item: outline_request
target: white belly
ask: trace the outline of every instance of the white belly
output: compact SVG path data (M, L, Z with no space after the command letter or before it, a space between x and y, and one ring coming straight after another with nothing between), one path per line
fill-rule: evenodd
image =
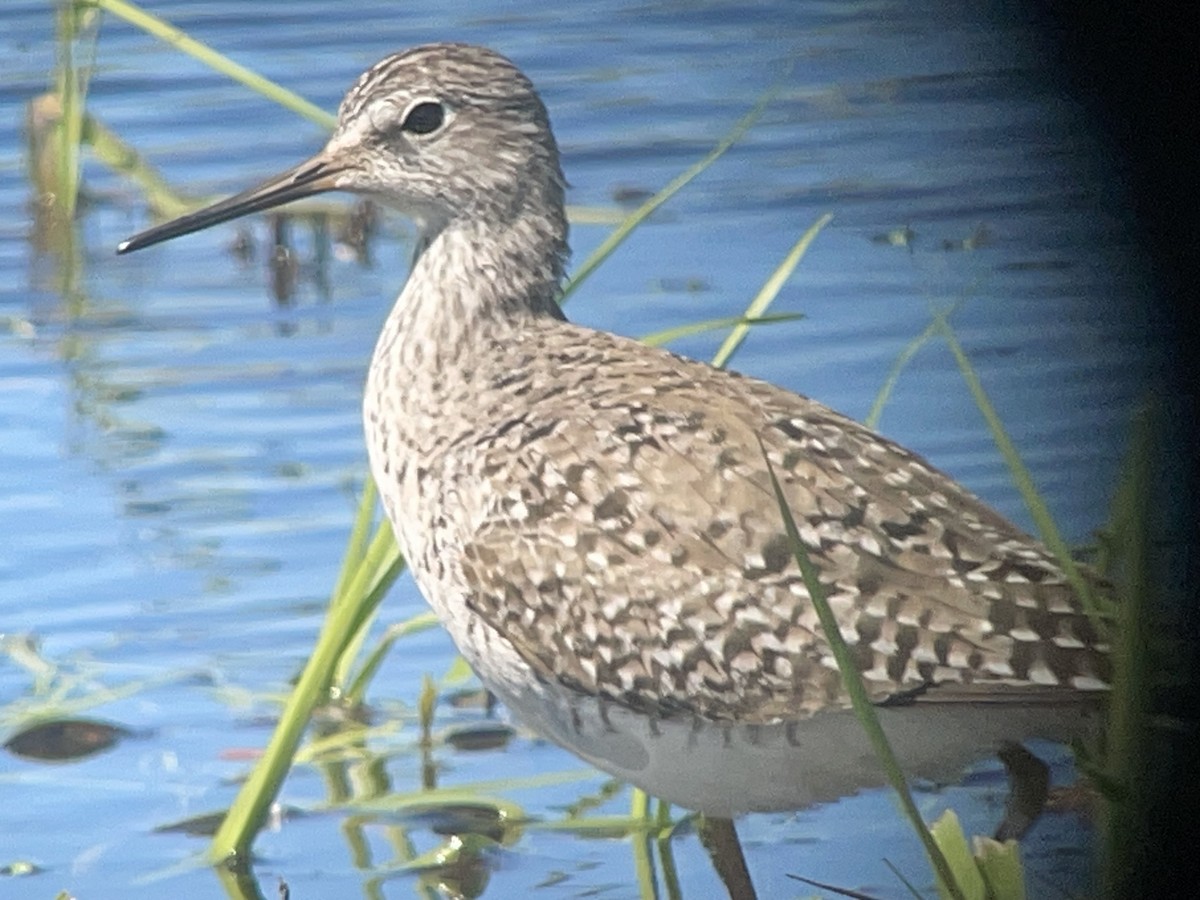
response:
M685 718L653 719L612 702L597 699L540 679L506 640L477 621L472 625L450 618L451 636L484 682L527 728L571 751L598 768L676 805L716 816L731 817L741 813L795 810L887 783L863 729L850 710L824 713L796 723L765 726L718 725ZM906 774L942 783L958 780L967 764L993 756L1003 741L1035 737L1064 740L1087 731L1089 712L1081 708L996 707L989 704L919 704L879 711L886 734Z

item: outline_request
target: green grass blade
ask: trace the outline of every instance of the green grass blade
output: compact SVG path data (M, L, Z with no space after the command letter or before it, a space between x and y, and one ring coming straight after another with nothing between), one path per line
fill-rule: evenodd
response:
M401 638L438 626L440 621L435 613L430 610L418 614L402 622L389 626L383 638L365 659L354 678L344 692L345 699L352 704L358 704L365 700L366 691L394 643Z
M1156 848L1150 828L1156 796L1162 798L1162 789L1155 791L1154 761L1161 751L1150 743L1154 736L1149 724L1155 692L1153 647L1158 643L1152 627L1152 610L1156 601L1151 539L1151 505L1155 492L1155 454L1160 442L1158 419L1163 410L1154 405L1141 411L1135 419L1131 441L1114 511L1114 575L1121 591L1113 648L1113 687L1108 716L1104 768L1105 780L1118 788L1107 806L1105 821L1105 896L1118 897L1137 891L1134 873L1144 872L1149 861L1163 856Z
M243 85L328 130L332 130L336 122L336 117L307 100L228 58L209 46L190 37L183 31L126 0L89 0L92 4L124 20Z
M406 566L395 542L390 523L385 520L381 522L361 564L353 574L345 594L335 600L330 608L336 610L339 603L349 608L345 622L348 629L338 663L333 676L332 685L345 695L353 666L365 641L379 606L389 590ZM366 690L359 677L348 689L360 695Z
M373 480L368 476L358 507L341 568L331 600L331 610L342 604L359 604L363 597L370 594L368 585L381 581L390 586L404 569L404 562L395 543L390 524L383 520L369 544L368 537L375 515L378 493ZM354 624L354 632L346 637L344 648L334 673L332 684L343 690L351 678L350 673L369 629L378 601L368 601L372 613L366 615L352 614L350 619Z
M743 137L778 93L783 83L782 79L766 91L746 114L742 116L721 141L704 157L679 175L625 218L583 262L563 290L561 302L565 302L574 292L623 242L644 221L684 187L702 173Z
M643 791L635 787L631 792L630 821L639 823L641 830L637 833L631 834L631 847L633 855L633 864L640 895L643 900L658 900L658 889L651 847L652 836L650 832L650 797Z
M957 900L966 900L945 857L932 836L913 800L901 768L887 740L873 705L867 694L858 669L842 636L835 616L829 604L817 570L808 555L765 446L759 443L794 557L851 701L854 712L865 732L912 828L921 840L934 870L949 896Z
M656 800L655 830L656 834L656 844L661 864L663 886L668 900L681 900L682 896L677 866L675 861L671 843L675 826L671 819L671 805L665 801Z
M176 217L197 208L199 203L182 196L172 188L155 168L146 162L134 148L123 141L100 122L90 115L85 114L83 121L82 140L86 143L97 160L135 183L145 195L147 203L156 215L166 218Z
M38 171L38 180L48 199L52 198L53 238L50 242L56 249L64 266L60 290L69 302L72 313L77 311L76 303L83 299L77 288L78 260L76 256L74 224L81 182L81 149L84 138L86 103L90 75L94 67L95 40L100 17L97 12L78 0L57 0L55 19L56 55L51 96L33 101L30 106L30 113L36 108L40 111L31 118L28 136L32 152L35 147L54 148L48 155L49 165L43 165L38 149L30 162L32 171ZM44 143L38 135L39 127L35 122L42 116L53 123Z
M885 857L883 861L887 867L897 879L903 885L910 896L916 900L924 900L924 896L898 868L890 860Z
M634 860L634 869L636 881L639 887L639 896L644 900L659 900L659 894L652 849L652 838L646 834L633 834L630 838Z
M864 421L865 426L874 430L878 428L878 423L902 372L925 344L940 333L940 327L935 317L924 330L906 345L893 363ZM961 305L961 300L951 305L943 314L948 319Z
M68 223L73 220L77 201L80 177L80 157L86 90L86 80L77 63L75 53L81 22L82 8L74 2L59 2L57 14L57 60L55 72L55 89L60 103L60 113L57 129L58 142L56 200L63 221Z
M821 216L799 238L777 268L762 286L745 311L744 318L753 320L762 316L773 301L796 267L817 235L832 219L832 214L826 213ZM724 368L744 339L749 330L749 324L739 323L732 330L714 356L713 365L719 368Z
M952 810L946 810L929 828L932 837L942 851L955 876L956 882L968 900L989 900L983 877L977 866L957 816ZM939 896L945 897L948 893L939 882Z
M1040 495L1029 472L990 401L977 374L971 364L944 312L935 313L935 323L953 355L975 403L986 421L993 438L1028 509L1042 541L1055 556L1065 575L1097 627L1104 628L1109 612L1099 608L1090 587L1076 563L1045 502Z
M335 666L344 648L346 634L350 631L345 620L347 609L332 610L325 622L309 660L292 692L264 753L243 784L210 845L208 855L213 863L223 863L233 858L248 859L249 846L265 820L270 806L290 767L314 708L325 700Z
M977 838L975 850L976 865L986 884L988 900L1028 900L1025 884L1025 870L1020 851L1020 846L1017 841L1012 840L1001 843L990 838Z
M747 326L766 325L795 321L805 318L801 313L778 313L751 318L744 316L734 316L703 320L666 329L643 336L640 341L648 346L659 347L676 340L711 331L730 329L743 325Z
M222 862L234 857L246 858L250 846L285 778L315 707L326 700L340 661L365 627L389 588L405 566L386 520L380 526L357 567L344 570L340 581L342 590L331 599L329 610L313 652L288 700L264 753L241 788L211 843L208 854L212 862ZM351 540L351 546L361 548L362 536L357 530L364 518L359 514Z
M354 572L343 596L338 602L338 609L348 606L353 614L347 618L354 629L361 628L373 612L372 605L378 602L405 568L405 561L396 543L390 522L386 518L381 520L361 564Z
M341 568L333 592L335 598L344 596L347 587L353 577L356 568L361 562L366 553L371 526L374 520L377 505L378 491L373 478L368 477L365 481L362 494L359 501Z

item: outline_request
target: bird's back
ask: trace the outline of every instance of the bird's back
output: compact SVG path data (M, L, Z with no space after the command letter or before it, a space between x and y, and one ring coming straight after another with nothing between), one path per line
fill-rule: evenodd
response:
M679 717L742 724L793 722L847 706L839 677L787 540L764 458L766 453L870 692L879 701L1059 704L1098 697L1107 673L1106 649L1049 552L919 457L809 398L614 336L543 317L512 335L499 335L470 360L471 412L459 434L422 464L437 493L401 496L383 479L394 517L414 521L422 536L412 562L427 597L461 607L460 620L504 636L524 662L548 684L600 698L655 718Z

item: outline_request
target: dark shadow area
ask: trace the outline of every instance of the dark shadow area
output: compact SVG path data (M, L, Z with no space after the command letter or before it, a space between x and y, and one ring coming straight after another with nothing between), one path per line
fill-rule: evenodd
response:
M1191 820L1200 803L1200 780L1196 779L1197 651L1200 641L1200 610L1197 603L1197 458L1196 385L1200 383L1197 281L1200 255L1195 248L1200 221L1195 114L1200 37L1193 11L1179 3L1099 4L1079 0L1065 3L1026 3L1024 12L1035 20L1057 53L1069 91L1091 110L1118 174L1114 200L1134 212L1133 232L1149 265L1158 304L1168 328L1172 363L1158 465L1158 490L1154 491L1156 570L1162 577L1164 616L1173 669L1150 703L1155 719L1143 809L1150 811L1141 831L1146 839L1129 871L1119 873L1114 897L1174 897L1193 891L1200 869L1192 838Z

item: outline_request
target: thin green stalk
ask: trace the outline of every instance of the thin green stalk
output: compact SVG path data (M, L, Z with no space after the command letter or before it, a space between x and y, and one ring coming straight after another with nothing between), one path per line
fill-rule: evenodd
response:
M136 183L146 197L146 201L155 214L167 218L176 217L197 208L197 203L179 195L153 166L148 164L133 147L127 144L91 115L84 113L81 137L97 160Z
M324 128L331 131L336 123L335 117L309 101L237 63L205 44L190 37L183 31L126 0L81 0L120 18L173 46L180 51Z
M657 800L655 828L656 840L663 876L663 884L668 900L681 900L682 894L671 842L674 829L670 814L670 804L661 800Z
M431 609L417 614L404 621L389 626L384 637L367 656L352 680L344 689L344 697L347 702L354 704L364 702L367 689L395 642L401 638L438 626L441 621ZM339 681L334 683L345 684Z
M332 594L335 598L345 596L346 589L367 550L371 527L374 521L378 494L377 486L372 478L366 478L349 537L342 565Z
M864 421L867 428L878 429L878 423L903 370L925 344L941 331L936 317L924 330L907 344L893 363ZM958 300L942 313L947 319L960 307L963 301Z
M348 609L347 621L352 630L360 629L374 612L374 607L405 567L405 562L395 541L390 522L382 519L361 563L354 572L344 593L330 604L338 615Z
M965 900L945 857L932 836L913 800L899 763L890 747L852 656L841 635L837 620L828 602L816 568L809 557L765 447L759 443L796 563L813 604L855 713L868 738L889 782L895 791L903 810L921 841L941 884L949 895L957 900Z
M326 701L335 671L350 642L372 615L388 589L403 569L403 563L388 524L384 521L362 555L361 564L351 574L345 569L339 581L340 591L331 599L329 611L312 654L288 700L265 751L239 792L212 841L208 853L211 861L220 862L247 858L249 848L285 778L315 707ZM352 547L361 549L363 535L358 531L363 516L360 511L351 540Z
M650 834L642 833L632 834L635 877L639 888L639 894L642 900L659 900L658 882L656 874Z
M249 846L265 820L270 806L291 765L292 759L307 727L312 710L325 699L334 668L342 652L347 628L346 617L333 611L326 620L312 654L288 700L274 732L261 758L242 787L217 831L207 853L214 864L248 859Z
M752 326L778 324L795 321L804 318L803 314L795 313L780 313L755 317L741 316L726 317L698 321L661 330L641 337L640 341L647 346L659 347L681 338L693 336L710 331L722 330L739 326Z
M916 900L923 900L923 895L899 869L899 868L888 859L884 858L883 862L896 878L905 888L909 895Z
M767 316L767 310L817 234L833 217L829 214L824 214L811 226L807 229L749 303L741 316L735 320L731 331L714 356L711 365L723 369L735 355L751 325L764 320L776 318ZM776 314L786 316L790 314Z
M944 312L937 312L934 322L954 357L971 394L992 433L993 438L1028 509L1042 541L1055 556L1067 579L1079 597L1086 611L1098 627L1104 628L1108 612L1099 608L1090 587L1076 563L1049 510L1039 493L1030 474L995 410Z
M626 217L584 261L564 289L561 299L564 303L575 291L624 241L638 226L685 186L710 166L743 137L778 93L783 83L782 79L764 93L750 110L736 122L734 126L726 135L706 156L683 172L662 189Z
M634 861L634 869L641 897L645 900L658 900L657 882L651 848L651 835L649 830L650 816L650 797L643 791L635 786L631 793L630 820L642 823L642 828L631 835Z
M1106 856L1105 864L1106 896L1122 896L1137 888L1131 881L1131 873L1146 872L1147 862L1156 856L1148 829L1155 792L1149 783L1156 749L1148 745L1150 706L1153 695L1153 655L1149 650L1156 642L1151 626L1153 583L1150 540L1151 499L1154 491L1153 459L1157 436L1156 409L1143 410L1134 420L1133 437L1118 495L1120 501L1114 517L1118 583L1122 588L1113 648L1114 683L1107 724L1105 775L1118 789L1108 806L1105 824Z
M722 344L712 362L714 366L720 368L727 364L740 346L749 328L748 320L760 321L784 284L790 276L812 241L832 216L826 213L805 232L753 298L741 317L734 318L731 333ZM631 816L644 818L648 813L648 796L640 789L634 787L631 800ZM669 815L669 805L661 801L660 816ZM638 849L635 845L635 864L639 863ZM672 870L671 878L676 874Z
M976 864L965 834L962 829L956 814L952 810L948 810L928 828L930 833L945 857L948 865L955 874L956 880L962 891L971 900L984 900L987 896L983 876Z
M375 516L378 493L374 480L368 476L358 507L341 568L331 600L331 606L343 603L356 603L361 594L355 594L349 587L360 573L377 571L381 567L385 570L382 578L390 585L404 569L405 564L396 546L390 524L384 519L368 544L368 539ZM333 684L342 688L351 680L350 672L367 635L373 616L366 615L359 618L354 633L348 636L333 677Z
M94 39L100 17L79 0L57 0L57 62L55 72L55 92L60 104L58 127L59 139L57 201L65 222L73 220L80 183L80 151L83 140L87 93L92 65L81 63L79 49L84 43L83 34L90 32L91 40L85 43L94 52Z
M759 290L744 312L744 318L753 320L762 316L785 284L817 235L833 218L832 214L824 213L798 239L783 260ZM749 330L750 325L743 322L735 325L715 355L712 364L718 368L724 368L744 339Z
M65 223L73 220L78 193L81 134L83 129L84 89L82 78L75 60L75 43L77 38L80 10L72 0L60 0L57 18L57 39L58 59L55 76L55 86L60 105L60 115L58 123L58 164L56 194L57 206Z

